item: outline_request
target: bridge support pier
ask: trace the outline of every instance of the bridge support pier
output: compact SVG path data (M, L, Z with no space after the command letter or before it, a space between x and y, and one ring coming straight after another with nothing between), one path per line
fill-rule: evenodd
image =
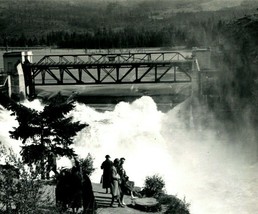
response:
M200 116L203 115L206 110L206 105L203 105L204 103L207 104L206 101L206 96L203 87L205 83L203 82L207 81L205 76L204 75L204 71L207 71L206 72L211 69L211 52L210 48L205 49L201 49L193 48L192 53L193 60L192 67L192 85L190 109L190 121L189 121L192 127L197 129L201 129L202 127L200 119Z
M24 100L29 94L28 92L28 88L26 82L27 82L24 75L23 65L22 65L26 60L30 62L32 62L32 52L30 51L24 51L20 52L8 52L4 53L3 57L4 61L4 75L8 75L8 92L9 96L18 101Z
M200 98L203 96L202 83L201 71L208 70L212 69L211 68L211 50L210 48L202 49L197 49L195 46L192 51L193 60L192 71L193 71L192 78L192 96L194 96Z

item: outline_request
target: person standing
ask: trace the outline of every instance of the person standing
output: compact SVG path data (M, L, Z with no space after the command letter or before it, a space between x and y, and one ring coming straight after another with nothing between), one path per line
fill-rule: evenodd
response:
M107 155L105 156L106 160L102 163L101 168L103 171L102 182L102 186L105 190L106 188L106 193L108 193L108 188L111 188L111 184L112 168L113 163L112 162L109 155Z
M80 173L80 169L78 167L74 166L71 171L70 183L71 189L71 207L73 211L73 213L78 213L79 208L81 207L82 191L82 181Z
M124 195L126 194L130 194L131 198L131 199L135 199L135 196L133 194L133 188L129 183L129 178L126 173L126 171L125 171L123 166L125 159L125 158L121 157L123 158L120 158L119 164L117 168L118 173L121 179L121 192L120 196L121 202L124 206L125 205L124 200Z
M70 186L69 173L67 170L68 169L62 169L58 175L57 178L56 191L55 189L56 199L56 205L58 209L63 212L67 212L66 211L70 202L70 194L71 190Z
M115 206L113 205L115 200L117 200L118 204L119 207L123 207L125 206L121 203L120 196L121 191L120 188L120 182L121 182L119 174L117 172L117 168L119 165L119 160L117 157L114 161L114 163L112 167L112 175L111 190L112 200L110 206L113 207Z
M87 173L85 172L83 172L83 176L82 191L83 209L83 214L94 214L95 212L95 200L92 185L91 181Z

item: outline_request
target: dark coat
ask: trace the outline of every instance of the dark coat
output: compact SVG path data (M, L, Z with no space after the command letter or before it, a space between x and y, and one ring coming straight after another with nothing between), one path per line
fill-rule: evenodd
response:
M112 165L113 165L112 161L111 161L107 159L107 160L104 161L101 166L101 169L103 169L103 173L102 186L104 188L109 188L111 187L112 175Z
M83 177L84 179L82 185L82 197L83 203L84 213L90 214L94 213L95 204L95 200L94 196L91 182L89 176L85 174Z
M82 187L82 180L80 175L79 172L76 171L71 173L70 181L71 191L71 207L74 208L80 208L81 206Z
M123 165L119 165L117 171L120 176L121 180L121 185L120 183L121 192L124 194L128 194L129 196L132 190L133 192L133 189L132 182L129 181L129 177L127 176L126 172L123 167Z
M70 176L68 171L63 170L58 176L57 178L56 193L56 203L59 208L59 206L64 210L66 210L68 205L70 202L71 193L70 180Z

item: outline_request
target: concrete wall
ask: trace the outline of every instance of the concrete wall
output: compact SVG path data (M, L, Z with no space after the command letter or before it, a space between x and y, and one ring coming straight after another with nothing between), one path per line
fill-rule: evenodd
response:
M19 99L24 99L26 95L26 92L25 81L22 66L22 65L20 62L16 67L16 72L11 75L11 96L14 96L18 98Z
M203 49L197 48L193 48L192 53L193 58L193 62L192 85L192 95L199 98L203 95L202 92L202 81L204 81L203 76L202 78L201 74L203 71L207 72L211 70L212 70L211 59L211 49L209 48L201 48Z
M32 63L33 61L33 56L32 51L24 51L20 52L8 52L4 53L3 57L4 61L4 72L7 73L11 72L15 72L15 67L18 62L24 63L24 62L26 58Z
M193 60L192 69L192 73L191 77L192 81L191 83L192 93L192 97L199 97L200 93L200 69L198 61L195 57Z
M25 83L24 74L22 67L22 63L27 59L31 62L32 62L32 56L33 56L31 51L24 51L22 52L8 52L3 55L4 63L4 73L10 77L9 86L9 95L10 95L14 98L19 100L24 98L27 95Z

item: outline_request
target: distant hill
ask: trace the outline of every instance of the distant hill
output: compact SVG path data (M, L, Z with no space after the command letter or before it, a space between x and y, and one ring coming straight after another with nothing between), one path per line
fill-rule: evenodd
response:
M144 3L147 4L153 4L153 3L157 6L161 4L166 4L168 10L176 12L195 11L195 12L200 11L211 11L234 7L239 6L242 4L245 4L245 2L257 2L258 0L60 0L58 1L68 2L72 4L81 4L86 3L93 2L101 4L112 3L121 3L125 5L135 5Z
M164 0L39 0L0 0L0 46L7 36L10 42L13 39L17 40L17 38L22 40L25 37L35 40L45 39L51 32L57 32L62 31L70 34L74 32L79 33L83 33L96 34L104 29L106 31L111 30L114 32L132 28L136 30L138 29L155 31L172 25L178 28L191 28L194 21L199 22L206 21L210 19L214 22L221 20L227 20L250 13L258 6L258 0Z

